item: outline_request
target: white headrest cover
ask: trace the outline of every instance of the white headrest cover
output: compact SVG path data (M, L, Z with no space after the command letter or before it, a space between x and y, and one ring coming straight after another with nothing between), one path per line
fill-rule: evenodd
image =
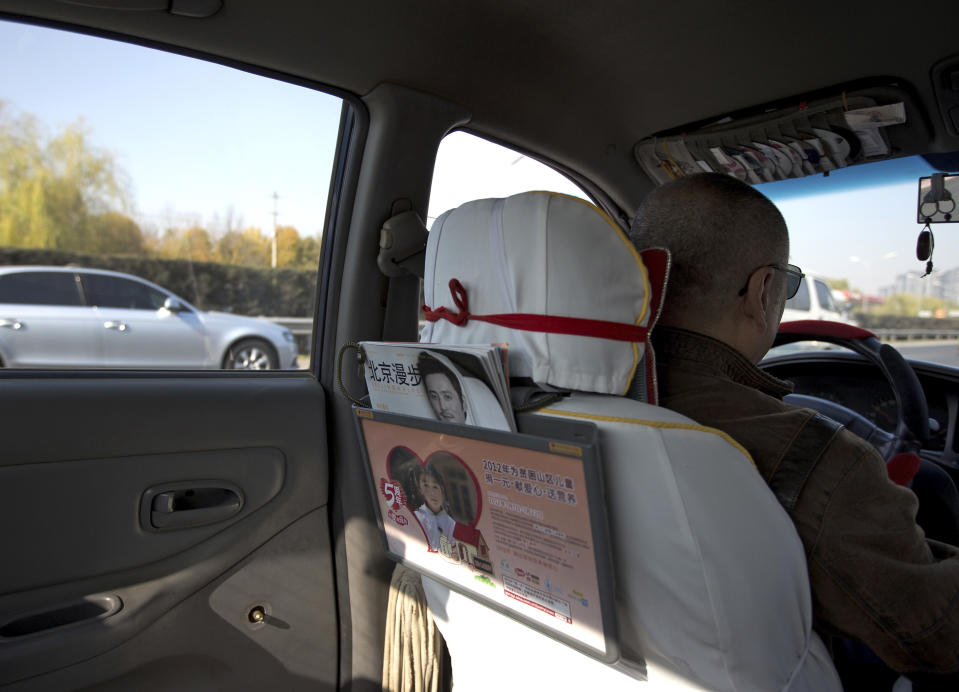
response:
M522 313L592 319L646 326L650 318L650 295L648 274L638 253L619 228L606 214L581 199L548 192L530 192L503 199L487 199L467 203L440 216L432 227L427 246L424 289L426 305L434 309L444 306L456 313L449 287L450 278L457 278L467 291L471 315ZM509 343L511 377L530 377L536 382L566 389L624 395L645 352L643 343L512 329L474 320L460 327L442 319L426 325L420 341L454 344Z

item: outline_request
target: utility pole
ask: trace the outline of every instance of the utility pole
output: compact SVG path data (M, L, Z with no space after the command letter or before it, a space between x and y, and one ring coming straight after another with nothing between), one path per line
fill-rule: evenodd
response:
M277 265L277 216L278 218L277 203L279 198L277 193L275 190L272 196L273 200L273 210L272 214L273 218L272 253L271 267L275 269Z

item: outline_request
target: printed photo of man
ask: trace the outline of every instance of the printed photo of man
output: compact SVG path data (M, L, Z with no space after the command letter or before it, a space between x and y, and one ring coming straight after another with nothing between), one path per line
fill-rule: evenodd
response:
M426 352L420 352L417 362L418 370L427 393L429 402L437 419L442 421L462 424L466 423L467 413L465 402L459 378L452 370L439 360Z

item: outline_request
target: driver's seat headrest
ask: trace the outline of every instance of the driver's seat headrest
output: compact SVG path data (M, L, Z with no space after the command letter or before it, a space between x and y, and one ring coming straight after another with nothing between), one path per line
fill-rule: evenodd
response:
M451 295L451 279L459 280L466 294L471 315L532 315L600 320L635 327L651 328L659 308L668 260L664 253L656 259L658 280L652 285L646 264L620 228L607 215L588 202L571 196L545 192L529 192L502 199L486 199L466 203L441 215L432 226L427 246L424 286L425 305L434 310L443 306L451 313L463 312ZM650 347L645 337L636 341L514 328L472 319L459 326L443 318L426 324L420 341L449 344L508 343L511 377L530 378L537 383L558 388L620 395L625 394Z

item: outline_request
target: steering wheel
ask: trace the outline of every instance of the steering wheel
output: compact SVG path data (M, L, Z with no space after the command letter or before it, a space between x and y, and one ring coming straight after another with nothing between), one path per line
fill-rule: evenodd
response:
M887 461L899 453L917 453L929 436L929 415L925 394L915 373L899 352L887 344L881 344L875 334L859 327L831 321L805 320L782 323L773 346L809 340L833 343L860 354L881 371L892 389L897 406L897 419L894 433L886 432L858 413L840 404L816 397L796 394L787 395L783 400L789 404L814 409L842 424L853 433L874 445Z

